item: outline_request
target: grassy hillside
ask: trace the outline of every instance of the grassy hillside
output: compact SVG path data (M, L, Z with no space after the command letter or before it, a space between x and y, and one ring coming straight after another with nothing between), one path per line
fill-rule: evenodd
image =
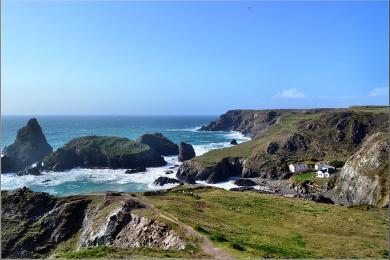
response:
M148 151L150 148L148 145L132 141L126 138L115 137L99 136L87 136L85 137L75 138L64 146L65 149L80 149L84 147L96 147L100 149L110 156L114 156L124 154L135 154L140 153L144 151Z
M269 167L265 169L264 166L268 162L275 161L274 169L281 166L275 162L285 161L284 166L289 162L313 160L335 160L333 159L345 160L355 152L360 146L362 139L378 131L387 131L388 127L388 107L376 107L369 106L365 107L354 107L347 109L328 109L306 110L274 110L280 115L275 122L269 125L252 140L239 145L223 149L209 151L201 156L195 158L192 160L199 162L205 167L213 165L227 157L240 157L249 158L247 166L255 172L268 171ZM267 153L267 147L271 141L278 144L280 149L273 155ZM247 113L254 113L252 117L256 117L255 111L243 111L244 115L248 117ZM296 150L289 149L288 145L297 146Z
M13 197L12 193L6 195L2 201L3 211L2 253L9 251L7 256L23 253L25 257L76 258L121 258L144 257L205 258L219 258L229 256L240 258L254 257L273 258L388 258L388 225L387 210L378 208L356 207L348 207L317 203L295 198L288 198L251 192L235 192L203 186L179 186L167 191L136 193L125 193L112 195L102 194L83 195L58 198L36 193L18 191L19 197ZM173 230L185 244L184 248L167 250L160 247L152 247L130 248L119 243L117 238L111 243L102 243L98 246L79 247L94 235L102 231L108 220L112 220L117 211L131 201L132 208L131 214L165 226L164 230ZM138 229L132 229L125 233L118 233L142 245L160 237L158 229L154 229L154 236L142 237L143 232L152 228L154 224L140 226L140 233L135 237L130 237ZM29 214L38 214L34 217L27 218ZM84 214L88 215L88 221L84 221ZM45 205L49 205L47 209L40 211ZM116 223L120 226L120 220L116 217ZM50 210L55 205L56 210Z
M386 258L388 254L388 226L387 211L382 209L353 208L315 203L298 199L294 199L262 194L233 192L212 188L187 188L179 187L169 192L154 196L142 197L155 205L159 210L176 218L209 238L214 244L225 252L235 257L305 258Z

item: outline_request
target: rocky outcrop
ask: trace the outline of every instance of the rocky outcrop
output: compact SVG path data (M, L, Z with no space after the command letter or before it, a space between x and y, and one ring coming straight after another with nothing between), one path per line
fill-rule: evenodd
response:
M160 133L156 133L152 134L145 134L138 138L137 142L148 145L153 149L159 154L164 156L173 155L178 155L179 151L179 147L167 138Z
M179 146L179 151L178 160L181 162L185 162L183 161L189 160L195 157L195 152L192 145L187 143L181 142Z
M388 134L383 132L374 134L368 138L357 152L348 159L341 171L334 190L338 193L340 197L344 198L349 202L353 204L363 204L384 207L388 207L389 202L388 181L388 165L389 145Z
M267 147L267 153L270 154L275 154L279 149L279 144L276 142L270 142Z
M185 240L180 236L169 226L162 222L132 213L134 209L146 209L147 205L123 193L110 193L98 195L82 195L58 198L51 196L46 193L33 192L26 188L13 191L1 191L2 209L1 213L2 229L1 258L47 258L59 245L64 242L71 246L70 250L77 250L81 248L99 245L113 246L117 248L151 248L161 250L181 250L185 248L186 244Z
M198 130L203 131L237 131L252 138L265 131L271 125L277 122L278 118L284 113L288 110L231 110L220 116L217 120L210 123L206 126L203 126Z
M203 167L202 164L196 161L187 161L182 164L179 168L177 174L177 178L183 182L193 184L197 181L205 181L208 183L216 183L226 181L228 178L236 176L241 176L243 168L242 167L242 158L224 158L219 162L215 165L208 167Z
M149 219L141 216L132 215L130 222L121 231L118 235L116 241L115 239L114 245L123 248L150 248L166 250L182 250L185 248L185 244L183 240L176 234L172 228L167 225L154 220Z
M24 162L14 157L10 157L6 155L2 155L1 158L1 173L16 172L22 170L26 165Z
M238 144L236 139L231 139L233 140L229 143L232 145L237 145Z
M43 159L47 155L51 153L53 149L48 143L37 120L38 119L33 118L28 121L26 126L22 128L17 131L17 135L14 143L9 146L4 148L3 153L7 157L3 160L2 158L2 164L4 161L4 166L2 165L2 173L13 171L17 171L22 169L27 166L29 166L33 163Z
M173 178L165 177L162 176L158 178L153 182L154 185L159 186L163 186L167 184L177 184L182 183L178 180Z
M238 179L234 181L234 184L238 186L253 186L257 185L257 183L250 179L240 178L242 179Z
M25 188L14 191L2 191L2 210L1 214L2 220L2 258L42 258L48 255L55 247L55 246L68 239L80 228L84 217L84 211L89 201L85 199L73 199L66 202L55 198L45 193L37 193Z
M143 166L131 169L128 169L124 172L127 174L132 174L142 172L146 172L147 168L146 170L146 167L141 167Z
M62 171L71 169L75 167L94 168L126 168L149 167L162 166L166 164L163 158L154 150L150 146L136 142L131 141L127 138L96 136L87 136L74 139L55 152L45 158L43 162L45 169L55 171Z
M27 167L23 170L18 172L17 173L18 176L29 175L40 175L43 168L42 166L42 162L37 162L37 163L29 167Z

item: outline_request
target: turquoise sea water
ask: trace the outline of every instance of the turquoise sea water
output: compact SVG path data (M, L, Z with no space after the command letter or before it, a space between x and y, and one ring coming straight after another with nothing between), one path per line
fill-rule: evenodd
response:
M55 149L60 147L73 138L88 135L120 136L134 140L145 133L160 132L175 143L183 141L193 145L198 156L210 150L230 146L229 142L234 138L241 142L249 140L237 132L204 132L196 131L200 126L208 123L216 118L216 116L38 116L37 118L50 145ZM143 191L161 188L153 185L153 181L160 176L165 176L166 170L179 164L176 156L165 158L169 165L162 167L148 168L145 173L125 174L123 170L99 169L75 169L64 172L46 172L39 176L17 176L13 173L1 175L1 189L13 189L26 186L35 191L43 191L58 195L65 195L104 191ZM30 116L3 116L2 121L2 140L1 147L11 144L15 139L17 130L25 125ZM175 174L166 175L173 178ZM177 171L177 167L172 170Z

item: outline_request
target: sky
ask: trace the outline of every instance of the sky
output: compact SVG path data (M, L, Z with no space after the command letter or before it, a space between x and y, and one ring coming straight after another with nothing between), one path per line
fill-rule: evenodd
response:
M129 2L32 1L2 1L1 74L1 104L2 114L103 115L216 115L231 109L345 107L353 105L388 105L389 60L388 3L379 1L371 2L356 1L296 2Z

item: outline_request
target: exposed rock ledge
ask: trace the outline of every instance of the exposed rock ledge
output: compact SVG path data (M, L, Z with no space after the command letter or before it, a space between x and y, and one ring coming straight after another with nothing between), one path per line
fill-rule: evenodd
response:
M374 134L365 141L362 146L346 163L342 169L338 180L336 184L335 191L338 192L339 196L344 198L352 204L364 204L382 207L388 207L389 203L388 178L388 165L389 145L388 134L383 132Z
M171 227L156 220L132 213L133 209L147 208L148 206L126 194L114 193L57 198L44 193L33 192L25 187L14 191L2 191L2 238L1 249L3 258L44 258L48 256L63 242L71 240L71 244L78 245L73 250L96 245L110 245L120 248L138 248L143 247L164 250L180 250L185 248L185 242Z
M242 166L243 162L242 158L225 158L216 164L212 166L207 167L203 167L199 162L195 161L185 161L179 168L177 174L177 178L182 181L186 183L193 184L197 181L205 181L208 183L216 183L227 180L230 177L241 176L243 170Z

